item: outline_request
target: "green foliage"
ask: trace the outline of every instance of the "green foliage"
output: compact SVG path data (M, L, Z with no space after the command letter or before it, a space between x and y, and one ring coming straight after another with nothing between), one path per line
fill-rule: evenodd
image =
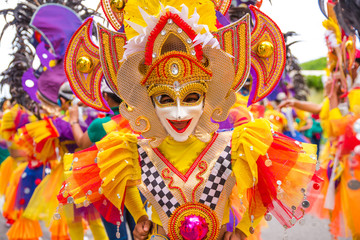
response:
M313 60L300 64L301 68L304 70L324 70L326 67L327 62L327 58L325 57L324 57L317 59Z
M323 89L322 78L322 76L308 75L306 77L305 75L306 81L306 83L309 88L312 88L316 90L317 91L319 91Z

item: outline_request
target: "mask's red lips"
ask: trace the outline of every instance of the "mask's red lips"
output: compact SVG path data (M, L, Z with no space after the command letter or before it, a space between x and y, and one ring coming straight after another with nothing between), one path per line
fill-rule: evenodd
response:
M181 133L185 132L186 130L189 126L192 120L193 119L179 121L175 120L171 120L167 119L167 120L172 128L176 131L176 132Z

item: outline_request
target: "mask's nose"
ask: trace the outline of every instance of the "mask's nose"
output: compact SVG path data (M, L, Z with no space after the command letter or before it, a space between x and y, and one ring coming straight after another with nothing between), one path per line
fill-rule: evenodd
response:
M185 113L184 108L185 107L181 106L180 100L181 99L177 98L176 114L176 118L177 120L181 120L185 118L186 116L186 111Z

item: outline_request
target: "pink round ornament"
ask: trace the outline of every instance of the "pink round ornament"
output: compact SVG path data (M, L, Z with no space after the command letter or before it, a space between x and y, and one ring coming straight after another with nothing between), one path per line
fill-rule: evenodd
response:
M208 225L205 220L205 219L199 216L195 215L190 215L185 217L185 219L181 222L180 233L184 240L201 240L205 238L209 230Z

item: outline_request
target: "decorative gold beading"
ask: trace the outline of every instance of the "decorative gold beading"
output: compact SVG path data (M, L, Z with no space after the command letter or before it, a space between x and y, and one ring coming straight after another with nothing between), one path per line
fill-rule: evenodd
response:
M110 5L112 10L117 13L118 13L122 12L125 6L125 0L111 0L111 1Z
M200 63L197 59L188 54L178 51L173 51L165 54L157 59L150 67L147 71L147 74L141 82L142 85L162 84L166 84L171 85L176 81L182 84L195 81L206 80L211 80L212 76L212 72L207 68Z
M274 47L272 43L268 41L264 41L260 43L257 48L257 54L259 57L266 58L270 57L273 53L274 51Z
M216 214L211 208L203 204L199 203L187 203L180 206L174 211L169 220L168 227L168 235L171 240L175 240L184 239L180 233L180 229L186 217L193 215L200 217L205 220L205 221L208 226L209 231L204 239L205 240L210 240L217 239L220 231L220 224Z
M195 103L182 103L185 105L195 105L203 99L204 95L207 91L208 86L206 82L205 81L201 81L199 82L195 82L186 84L185 86L179 87L177 88L174 83L174 86L166 85L154 85L156 84L151 85L148 89L148 93L151 98L152 96L155 101L155 103L159 105L160 107L176 105L176 99L178 96L181 102L191 93L197 93L200 95L200 99ZM171 97L174 101L174 102L166 104L160 104L156 99L157 97L163 95L167 95Z
M81 57L77 59L76 64L77 69L81 72L84 73L90 73L92 71L93 67L93 63L91 58L87 56L81 56Z

